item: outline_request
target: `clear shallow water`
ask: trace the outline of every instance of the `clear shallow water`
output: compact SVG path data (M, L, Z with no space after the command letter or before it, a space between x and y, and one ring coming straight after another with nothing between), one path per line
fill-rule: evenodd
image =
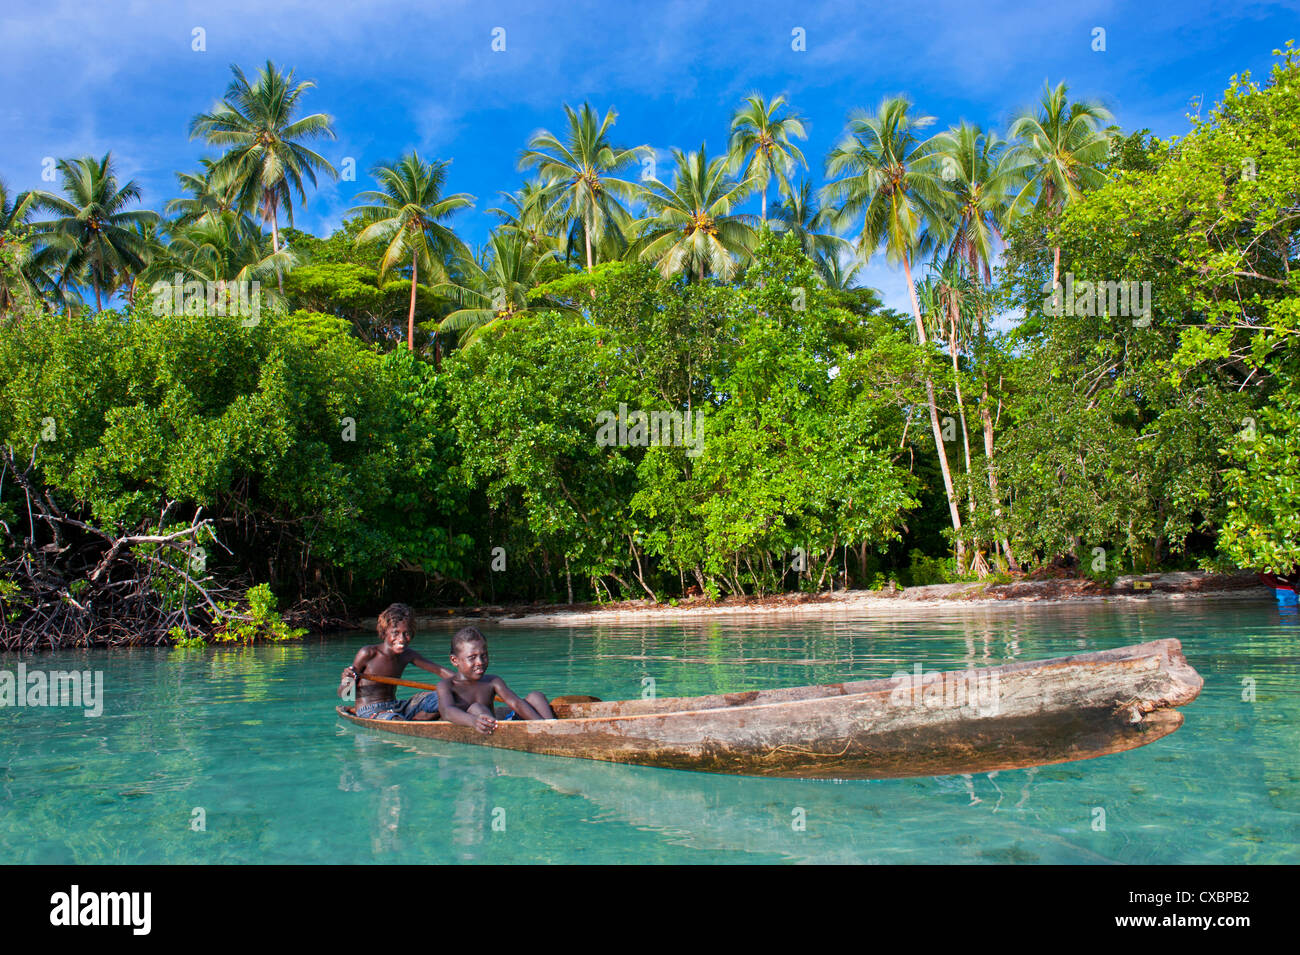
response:
M996 664L1177 637L1206 684L1176 734L1134 751L1084 762L972 776L851 782L749 779L607 764L389 736L347 725L332 711L339 672L366 639L357 633L280 648L66 652L24 660L30 668L103 670L105 706L97 719L70 708L0 708L0 861L11 863L448 863L453 862L1282 863L1300 860L1300 616L1283 616L1270 601L974 609L940 618L931 612L908 619L759 619L535 630L487 626L494 666L517 691L594 694L609 699L639 696L647 676L660 696L754 689L886 676L920 662L927 670ZM425 630L413 642L427 657L442 658L450 631ZM206 832L191 828L197 807L205 813ZM17 657L0 655L0 670L16 671ZM1254 681L1255 702L1242 701L1246 678Z

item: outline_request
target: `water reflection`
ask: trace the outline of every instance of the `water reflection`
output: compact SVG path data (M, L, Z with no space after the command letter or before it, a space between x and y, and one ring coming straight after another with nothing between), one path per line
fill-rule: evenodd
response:
M454 799L451 841L461 862L481 859L494 809L491 780L537 783L559 796L580 798L588 805L591 822L620 824L655 834L672 844L698 851L730 852L773 861L843 863L915 861L908 849L899 844L897 829L903 827L911 838L953 843L954 861L983 861L977 850L990 844L1043 861L1111 862L1082 841L1043 831L1032 824L1031 793L1038 770L948 777L899 790L898 784L746 778L629 766L398 737L376 739L384 747L436 761ZM951 806L966 805L969 815L957 817L935 811L935 792ZM382 787L375 796L381 814L387 805ZM518 801L517 787L498 802ZM959 786L964 801L958 804L943 792L955 795ZM377 764L387 761L366 748ZM354 727L359 737L375 732ZM1015 797L1014 805L1002 806L1007 797Z

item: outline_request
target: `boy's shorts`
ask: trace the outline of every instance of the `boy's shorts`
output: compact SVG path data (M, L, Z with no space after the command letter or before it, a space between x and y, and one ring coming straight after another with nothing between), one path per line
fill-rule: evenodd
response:
M439 713L437 691L423 691L405 700L382 701L358 705L355 712L358 717L385 720L411 720L417 713Z

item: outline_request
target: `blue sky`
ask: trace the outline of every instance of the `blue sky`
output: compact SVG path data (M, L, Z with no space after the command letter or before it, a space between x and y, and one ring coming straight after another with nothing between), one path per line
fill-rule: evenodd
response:
M268 58L318 85L305 97L306 108L331 114L338 139L317 148L336 165L355 159L357 182L322 182L295 215L298 227L328 235L369 182L368 168L416 147L425 157L452 159L448 188L477 196L476 208L452 222L467 242L482 243L495 220L486 210L522 181L517 156L531 133L540 128L561 129L564 102L617 108L616 139L626 145L648 143L660 151L659 173L667 178L669 147L723 149L731 113L748 92L784 93L809 124L810 139L801 145L820 185L822 160L853 108L872 108L884 95L904 93L942 126L964 119L1005 132L1010 115L1036 100L1045 80L1068 80L1073 96L1102 99L1126 130L1147 127L1160 136L1183 134L1192 97L1215 101L1233 75L1246 70L1265 79L1275 48L1300 35L1300 0L1264 2L1080 2L1029 5L975 0L925 3L827 2L800 6L768 2L518 3L358 0L342 8L314 2L189 2L9 0L0 18L7 54L0 63L0 86L8 92L0 109L0 175L12 190L42 187L42 160L113 152L121 177L137 179L153 209L177 194L174 171L194 169L205 148L187 137L188 122L223 94L234 62L250 74ZM881 260L873 260L863 277L899 309L907 305L902 279ZM492 51L493 29L505 29L505 52ZM804 30L806 50L791 49L794 28ZM1095 28L1105 30L1105 51L1093 51ZM202 29L206 50L193 50L195 29Z

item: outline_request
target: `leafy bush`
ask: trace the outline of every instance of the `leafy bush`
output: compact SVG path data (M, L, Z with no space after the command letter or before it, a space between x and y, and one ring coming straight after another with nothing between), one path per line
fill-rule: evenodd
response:
M906 586L924 586L955 582L957 579L956 574L955 559L949 558L929 557L919 550L911 550L909 557L909 565L902 573L907 582Z
M264 583L251 587L246 596L247 607L241 612L236 603L223 603L218 605L227 615L215 631L214 640L218 642L230 642L251 643L261 639L276 642L297 639L306 634L306 629L288 627L277 609L277 601L269 586Z
M419 568L431 575L462 576L472 540L457 520L468 492L451 476L454 447L443 390L433 369L404 350L383 354L347 335L338 319L305 313L266 316L252 328L226 316L155 316L143 301L131 313L25 321L0 325L0 365L11 373L0 385L0 439L23 461L35 455L41 480L67 508L80 509L99 527L160 529L160 502L174 502L170 514L187 518L200 507L216 520L222 542L237 564L276 568L302 590L314 583L313 569L363 586L399 566Z

